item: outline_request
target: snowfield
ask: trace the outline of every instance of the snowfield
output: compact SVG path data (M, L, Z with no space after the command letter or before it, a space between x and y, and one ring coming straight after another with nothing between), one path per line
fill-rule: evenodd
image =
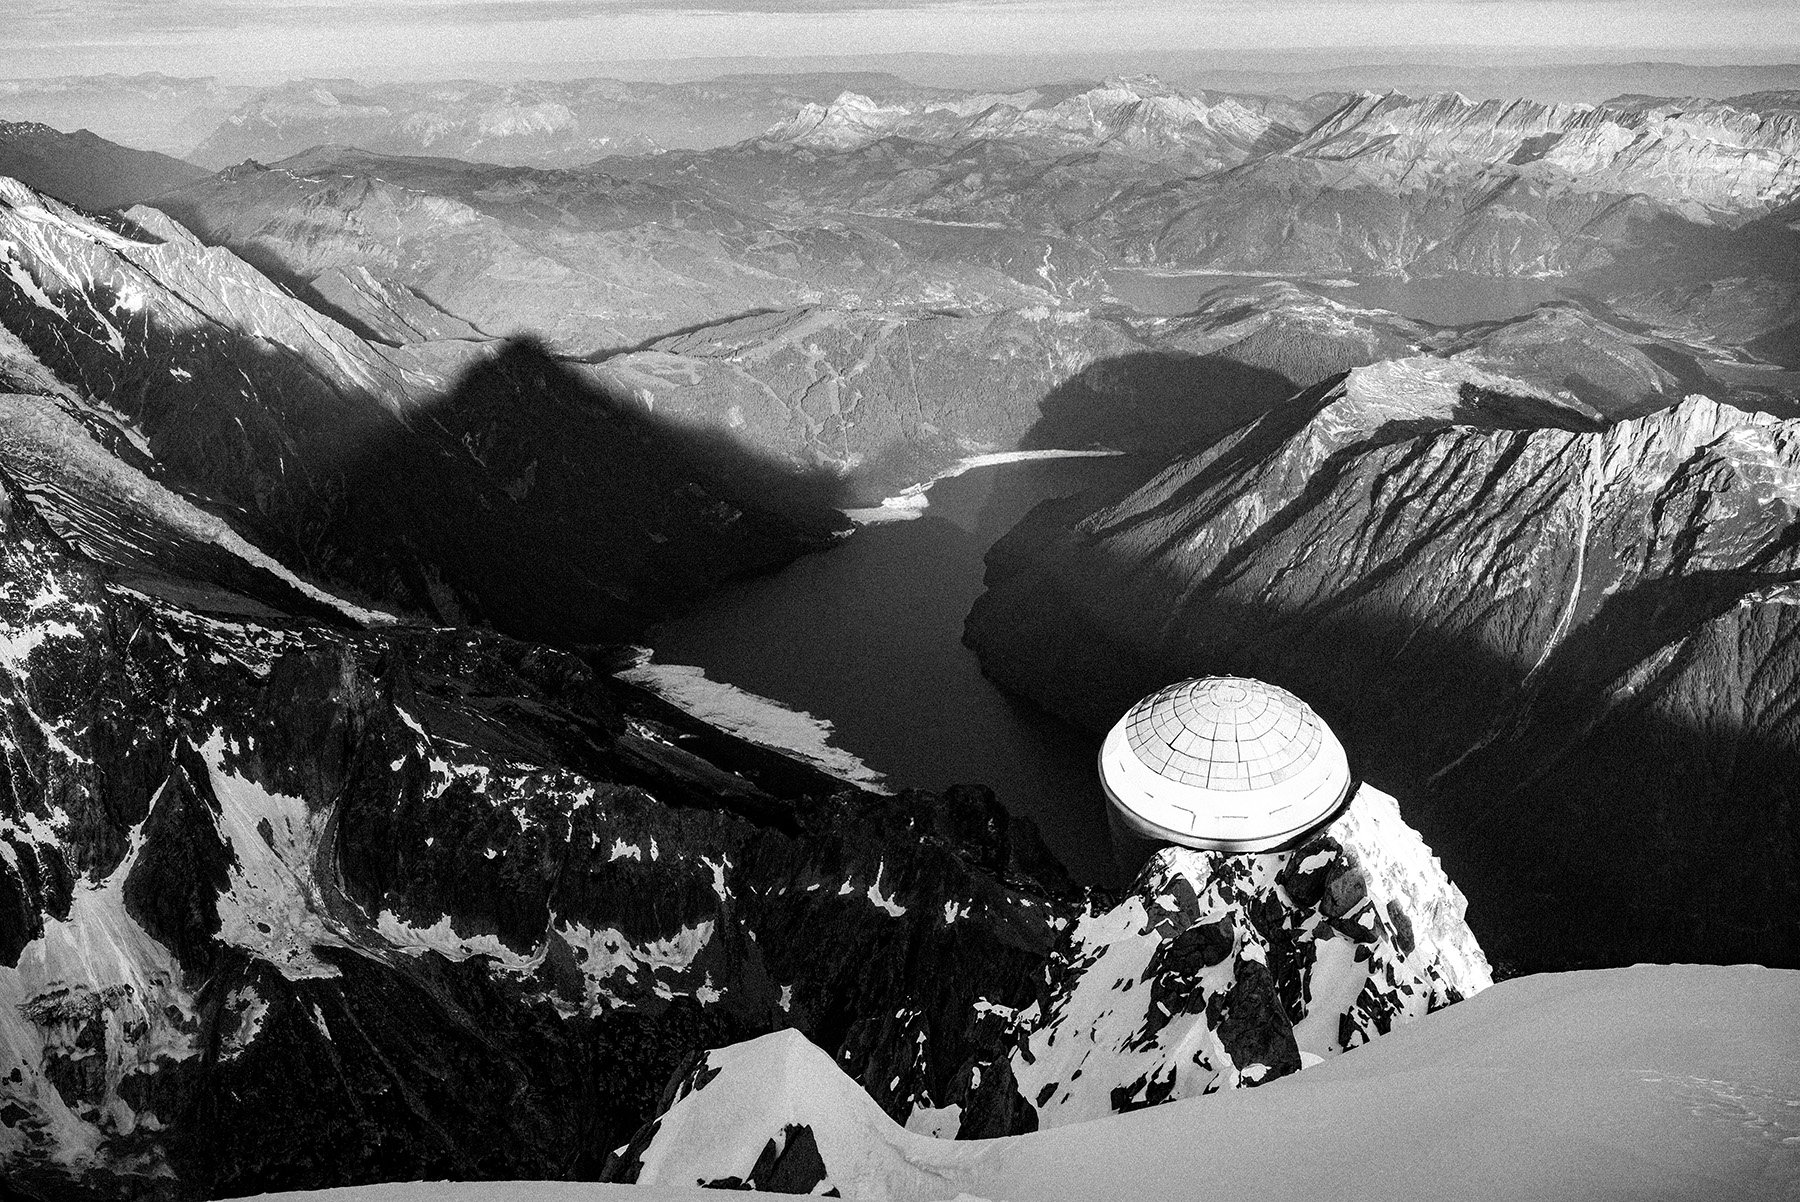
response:
M909 1132L892 1123L830 1060L792 1032L779 1032L713 1054L721 1073L675 1105L645 1155L645 1185L558 1183L403 1184L266 1196L286 1202L650 1202L720 1197L690 1183L756 1152L788 1122L811 1125L832 1184L849 1198L1029 1202L1082 1199L1381 1200L1793 1199L1800 1196L1800 971L1733 966L1643 966L1512 979L1361 1048L1260 1088L1225 1092L1025 1136L959 1144Z

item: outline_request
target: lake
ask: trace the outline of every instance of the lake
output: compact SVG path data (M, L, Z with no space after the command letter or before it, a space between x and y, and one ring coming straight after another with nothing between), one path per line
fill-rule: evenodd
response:
M1095 761L1099 740L996 688L981 673L975 655L961 643L963 620L982 587L984 553L1036 502L1117 479L1137 479L1144 469L1138 461L1122 458L1041 460L975 468L931 485L923 517L864 526L837 548L801 559L780 573L736 585L654 631L650 640L658 662L702 666L708 677L785 703L833 724L832 743L887 776L888 786L938 788L957 782L988 784L1011 813L1034 818L1052 849L1081 881L1110 883L1115 875Z

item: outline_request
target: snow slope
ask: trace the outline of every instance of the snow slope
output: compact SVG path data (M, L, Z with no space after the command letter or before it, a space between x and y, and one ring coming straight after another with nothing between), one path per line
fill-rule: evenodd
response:
M1360 1049L1259 1089L1232 1091L1029 1135L979 1142L947 1142L901 1130L800 1036L785 1031L711 1054L708 1065L723 1070L674 1104L643 1153L643 1182L660 1188L746 1171L766 1140L796 1122L811 1125L831 1183L849 1197L877 1199L1154 1199L1427 1198L1547 1200L1560 1198L1775 1199L1800 1195L1800 973L1745 966L1639 966L1631 968L1516 978Z

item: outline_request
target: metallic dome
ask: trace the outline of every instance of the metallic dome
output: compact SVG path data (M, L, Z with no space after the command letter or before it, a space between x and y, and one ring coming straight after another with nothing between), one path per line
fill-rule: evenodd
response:
M1100 776L1117 820L1134 833L1152 841L1233 852L1261 851L1280 846L1333 817L1349 794L1351 778L1344 749L1322 720L1301 700L1283 689L1246 677L1205 677L1180 682L1138 701L1110 731L1100 753Z

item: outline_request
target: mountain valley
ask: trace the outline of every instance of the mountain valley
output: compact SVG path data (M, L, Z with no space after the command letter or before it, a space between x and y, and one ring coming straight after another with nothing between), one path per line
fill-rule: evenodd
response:
M1 90L0 260L0 1163L8 1197L170 1202L423 1180L610 1182L601 1198L705 1184L870 1198L1073 1197L1107 1171L1166 1194L1228 1137L1274 1196L1325 1171L1302 1157L1284 1177L1253 1130L1291 1118L1353 1141L1360 1089L1473 1182L1483 1146L1406 1090L1493 1117L1534 1195L1583 1197L1565 1160L1536 1158L1522 1075L1626 1113L1602 1160L1624 1182L1685 1139L1681 1198L1706 1174L1753 1198L1799 1184L1790 1087L1736 1060L1799 1002L1800 120L1791 92L1570 103L1334 90L1301 97L1180 88L1145 75L979 90L823 71L674 83L301 80L253 92L152 77L67 91L163 97L160 149L184 129L191 163L23 122ZM1110 838L1094 766L1102 735L1136 699L1187 676L1246 675L1293 690L1343 739L1354 780L1328 821L1268 852L1164 846L1140 864ZM1173 1152L1126 1158L1112 1142L1180 1130ZM860 722L762 681L818 682ZM955 744L880 750L962 721ZM1635 1030L1657 1059L1621 1068Z

